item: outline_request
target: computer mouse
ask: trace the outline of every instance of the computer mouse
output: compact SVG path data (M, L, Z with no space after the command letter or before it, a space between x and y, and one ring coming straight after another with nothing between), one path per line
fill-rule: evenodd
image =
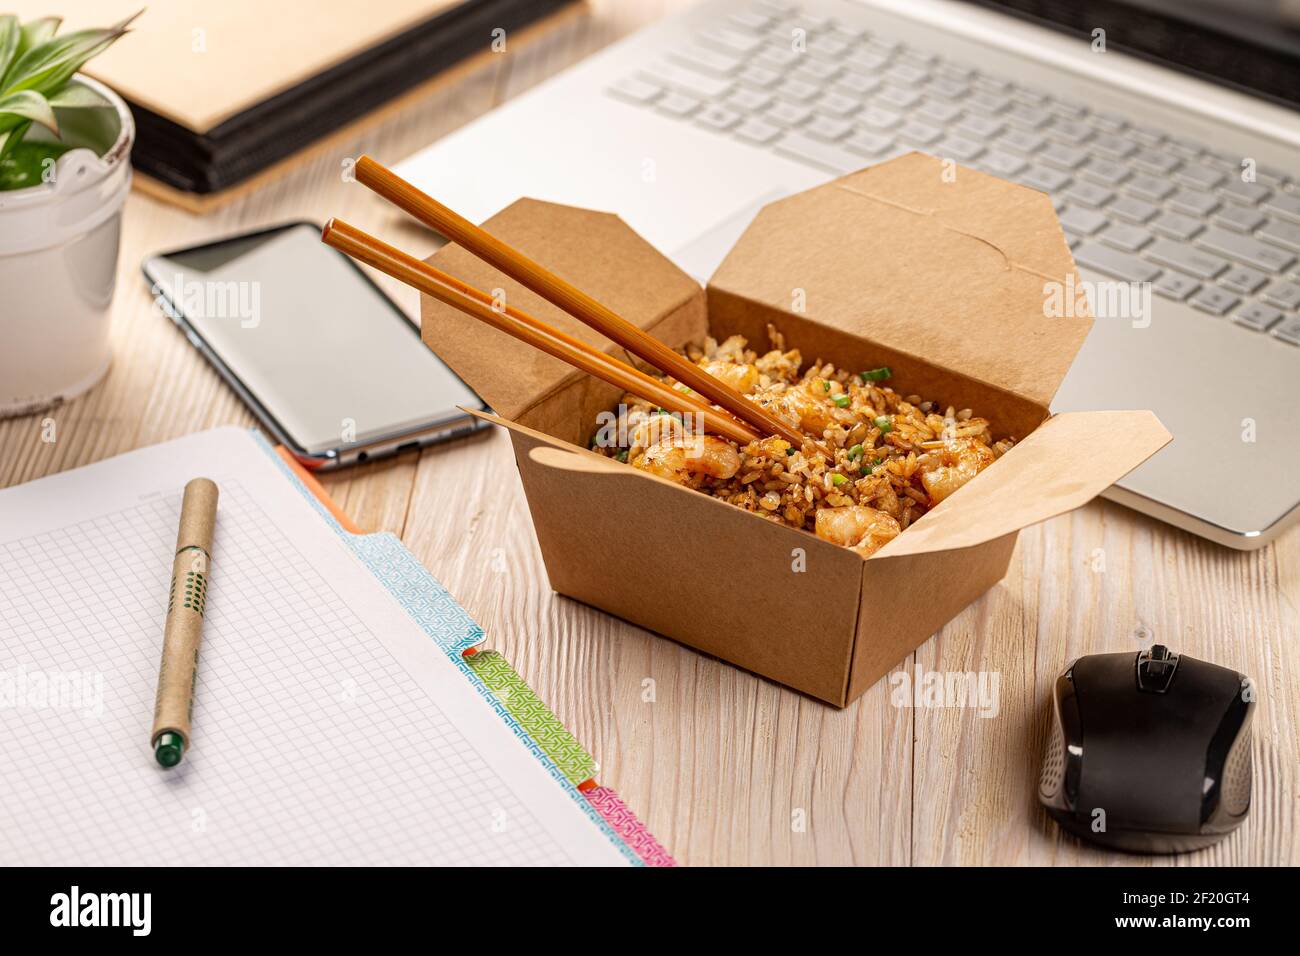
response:
M1145 853L1178 853L1202 848L1220 840L1244 821L1251 803L1252 771L1250 722L1254 706L1253 686L1245 674L1183 655L1173 654L1162 644L1141 652L1087 655L1072 662L1054 684L1054 717L1039 785L1039 800L1061 827L1083 840L1126 851Z

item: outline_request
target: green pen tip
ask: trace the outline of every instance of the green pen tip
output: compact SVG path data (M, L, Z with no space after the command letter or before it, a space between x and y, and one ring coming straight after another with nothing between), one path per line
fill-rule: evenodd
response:
M180 735L172 732L160 734L155 744L155 756L159 764L166 769L178 765L181 761L184 748L184 744Z

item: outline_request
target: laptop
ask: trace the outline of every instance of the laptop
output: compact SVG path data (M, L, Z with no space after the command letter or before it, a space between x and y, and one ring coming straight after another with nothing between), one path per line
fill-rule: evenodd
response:
M397 171L479 221L524 195L615 212L695 276L706 279L760 207L775 199L916 148L1050 194L1089 292L1126 286L1147 291L1149 308L1103 316L1110 295L1092 294L1098 320L1053 403L1053 410L1152 408L1174 435L1174 442L1111 488L1108 498L1221 544L1244 550L1262 547L1297 517L1300 489L1300 7L1277 0L1138 0L1097 2L908 0L706 0L611 46L405 161Z

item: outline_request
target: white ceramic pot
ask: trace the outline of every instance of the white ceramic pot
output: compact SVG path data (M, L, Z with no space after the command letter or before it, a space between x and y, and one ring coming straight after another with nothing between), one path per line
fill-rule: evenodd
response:
M51 181L25 189L0 192L0 418L41 411L79 395L101 379L110 364L109 307L114 289L122 207L131 183L130 153L135 131L132 115L123 100L98 81L79 75L73 79L97 92L114 107L56 111L63 140L74 147L58 158ZM33 128L28 137L43 135L43 128Z

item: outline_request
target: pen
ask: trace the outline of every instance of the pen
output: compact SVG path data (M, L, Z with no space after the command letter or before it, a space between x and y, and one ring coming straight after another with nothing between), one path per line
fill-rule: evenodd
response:
M218 487L207 478L195 478L185 486L171 580L153 725L150 740L158 763L165 768L177 766L190 745L192 706L208 580L211 548L217 508Z

